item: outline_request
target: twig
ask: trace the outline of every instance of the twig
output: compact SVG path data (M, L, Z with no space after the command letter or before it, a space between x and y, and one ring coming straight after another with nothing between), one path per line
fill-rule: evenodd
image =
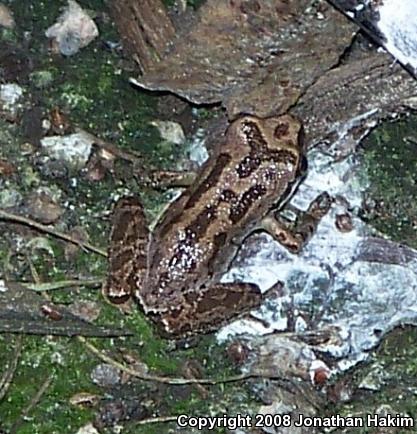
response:
M104 362L109 364L126 373L145 381L152 381L167 384L179 385L196 384L201 384L214 385L224 383L238 382L254 378L266 378L264 375L253 373L245 374L241 374L220 379L203 379L191 378L193 379L166 377L146 374L135 370L117 361L106 355L89 342L83 336L78 336L77 339L86 346L86 348ZM267 378L279 378L278 376L268 376Z
M113 144L102 139L80 128L77 128L76 131L82 134L90 140L99 147L109 152L117 157L135 164L141 164L144 158L140 155L141 154L137 155L131 152L128 152L124 150L119 148Z
M43 292L60 289L68 287L81 286L97 286L102 284L102 279L87 279L85 280L64 280L55 282L43 283L21 283L22 285L31 290L38 292Z
M160 416L162 417L157 417L149 418L138 421L134 423L135 426L142 425L152 424L157 423L165 423L170 422L177 421L178 416Z
M26 225L27 226L32 227L42 232L47 233L56 237L75 244L84 249L89 250L102 256L107 257L107 253L103 250L89 243L81 241L69 235L62 232L57 231L49 227L39 223L31 219L1 210L0 211L0 220L5 220Z
M12 256L12 253L11 249L8 249L7 253L4 258L2 265L3 276L5 280L10 280L9 272L10 264Z
M25 418L40 401L42 397L50 385L53 379L53 375L49 375L36 393L32 398L27 406L22 411L18 419L14 423L9 431L9 434L13 434L17 433L21 425L25 422Z
M4 373L0 381L0 403L6 395L9 388L15 372L17 367L18 362L20 358L22 350L22 335L19 335L15 340L16 345L15 347L14 356L8 368Z
M404 138L404 141L408 143L410 143L414 145L417 145L417 138L410 136L408 136Z

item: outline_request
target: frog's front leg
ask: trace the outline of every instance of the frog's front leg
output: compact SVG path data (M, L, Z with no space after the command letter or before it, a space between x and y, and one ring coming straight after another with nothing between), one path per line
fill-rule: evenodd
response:
M119 200L115 206L112 218L112 229L110 239L110 246L108 252L109 272L107 280L103 287L103 293L112 303L119 304L126 302L133 294L136 288L141 285L146 275L147 261L147 250L150 234L141 202L135 197L126 197Z
M278 282L263 294L256 284L242 282L240 283L218 283L202 289L199 293L192 292L183 295L183 300L174 307L159 318L167 333L171 335L176 336L206 332L218 329L222 325L230 322L230 321L247 313L251 310L260 306L265 299L278 294L281 290L283 285L282 282Z
M314 233L320 221L329 210L333 200L327 192L325 192L316 197L305 212L301 212L292 226L287 221L270 213L261 221L261 228L267 232L292 253L298 253L302 248L310 239Z

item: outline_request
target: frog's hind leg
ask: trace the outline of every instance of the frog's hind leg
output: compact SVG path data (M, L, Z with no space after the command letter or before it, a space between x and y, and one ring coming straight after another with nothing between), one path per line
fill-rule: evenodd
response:
M312 202L307 210L298 216L296 222L292 226L281 218L273 215L270 213L262 220L261 228L267 232L292 253L298 253L310 239L314 233L320 221L328 212L333 201L329 194L325 192L316 197Z
M119 200L114 209L112 220L113 224L110 239L110 246L108 252L109 272L107 280L103 287L103 294L112 302L118 304L125 303L133 295L136 288L141 285L145 277L147 262L147 248L149 240L149 231L146 221L142 205L137 197L127 197Z
M162 316L161 320L165 328L165 331L172 335L188 335L216 330L222 325L227 323L234 319L247 313L251 310L260 306L265 299L273 296L282 289L282 282L277 282L274 286L264 293L262 293L256 284L248 283L218 283L213 285L198 293L191 292L185 295L182 303Z

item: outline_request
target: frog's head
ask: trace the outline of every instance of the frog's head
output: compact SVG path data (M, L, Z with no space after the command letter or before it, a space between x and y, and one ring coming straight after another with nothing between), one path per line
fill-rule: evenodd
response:
M288 167L295 177L299 177L305 173L307 168L307 162L304 153L304 132L301 122L292 116L287 114L280 116L276 116L265 118L260 118L253 116L244 116L236 121L232 126L231 130L236 129L243 142L251 148L251 152L255 152L259 156L264 155L278 158Z

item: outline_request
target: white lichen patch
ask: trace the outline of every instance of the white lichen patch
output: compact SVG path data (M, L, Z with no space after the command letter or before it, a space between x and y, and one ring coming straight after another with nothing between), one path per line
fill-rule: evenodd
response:
M208 159L209 155L206 147L205 146L205 133L204 129L199 128L196 132L189 143L188 150L189 159L194 162L200 165L204 163Z
M388 51L401 62L406 65L409 64L417 71L417 2L413 0L384 0L382 5L379 9L380 20L377 25L387 39L385 46Z
M405 323L417 324L417 261L411 261L403 265L384 263L368 262L360 257L362 243L366 243L366 238L375 234L354 214L361 204L367 182L354 156L337 162L315 150L308 155L310 164L308 176L293 198L290 204L304 210L319 193L326 191L339 199L321 222L313 238L298 255L289 253L268 235L256 236L255 242L247 241L242 248L237 265L224 277L224 281L244 281L257 283L263 292L279 280L285 283L282 296L267 301L256 313L262 322L247 319L236 321L220 331L217 338L223 340L230 335L245 333L260 335L276 330L287 330L290 316L297 333L337 330L338 338L318 348L340 358L339 369L346 369L366 357L367 351L376 345L384 334L397 325ZM340 232L335 226L335 215L347 211L348 207L352 217L353 229L349 232Z

